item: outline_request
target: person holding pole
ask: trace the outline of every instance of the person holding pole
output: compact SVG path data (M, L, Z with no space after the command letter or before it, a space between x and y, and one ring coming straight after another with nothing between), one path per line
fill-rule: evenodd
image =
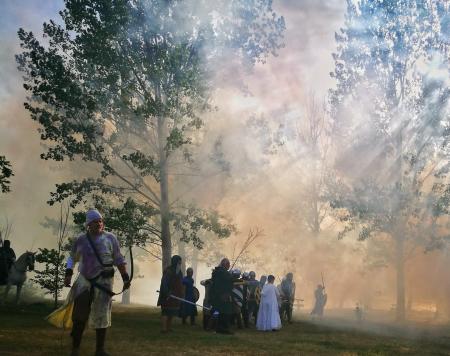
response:
M229 329L229 325L232 312L232 296L233 282L234 280L232 276L229 272L230 267L230 263L227 258L223 258L219 265L212 271L211 302L214 312L219 312L216 333L227 334L233 334Z

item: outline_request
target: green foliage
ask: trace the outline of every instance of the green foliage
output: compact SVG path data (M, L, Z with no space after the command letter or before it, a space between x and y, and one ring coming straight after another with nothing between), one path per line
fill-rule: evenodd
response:
M13 172L11 168L11 164L8 160L7 161L5 156L0 156L0 186L2 193L5 193L10 192L10 184L9 177L14 176Z
M336 70L331 74L337 80L337 88L330 92L330 101L336 128L334 132L342 138L343 160L350 160L355 171L360 163L364 167L354 177L350 172L348 184L342 184L333 203L334 208L341 209L339 219L347 224L339 237L356 228L362 240L381 232L396 236L417 236L425 230L415 222L421 220L430 231L437 218L445 213L443 206L446 202L438 193L437 189L429 189L444 177L447 164L449 112L450 91L443 77L450 74L448 56L450 45L441 34L446 30L441 26L450 6L444 1L429 2L417 1L377 1L348 2L345 26L336 36L337 52L333 55ZM442 77L437 77L432 74L436 67L442 69Z
M159 168L156 164L154 158L150 156L150 157L145 156L142 152L134 152L127 155L123 155L123 159L132 163L134 167L136 167L140 172L141 176L147 176L149 175L155 178L158 183L160 178L159 175Z
M143 246L149 243L160 245L160 230L151 220L160 213L149 205L139 203L130 198L121 204L114 205L101 197L96 196L94 202L95 208L102 212L106 229L116 234L122 246L131 246L129 245ZM85 211L80 211L73 214L75 224L79 227L80 231L84 231L85 215Z
M148 140L150 134L163 120L167 121L168 130L166 150L167 154L190 142L186 128L202 126L198 114L209 107L208 101L212 88L210 68L213 59L223 60L223 51L228 48L241 49L239 58L252 62L259 60L280 47L279 41L284 29L284 21L273 13L270 1L225 1L212 7L206 1L199 1L197 5L204 7L201 14L195 13L196 7L188 2L180 1L163 2L150 1L66 1L66 8L61 14L65 25L60 25L52 21L44 24L44 34L49 43L48 49L41 45L31 32L20 29L19 36L24 53L17 55L20 70L25 74L25 87L32 95L33 99L25 104L33 120L39 121L42 140L54 143L41 158L59 160L80 158L84 160L97 162L103 166L103 178L116 172L112 167L114 160L124 158L142 173L157 176L158 165L149 153L144 141ZM71 194L70 186L59 186L59 190L66 190ZM222 21L212 20L216 15L222 16ZM86 182L98 188L100 182ZM140 141L130 145L132 139ZM236 25L241 32L235 30Z
M45 269L41 270L35 270L36 275L31 280L45 290L45 294L48 294L59 297L64 286L64 276L65 272L64 265L65 255L54 249L40 248L35 258L36 262L43 264Z
M122 213L115 211L118 225L108 222L114 229L135 237L136 241L149 238L143 231L156 222L154 212L158 213L162 231L169 231L166 225L170 214L169 189L170 159L177 157L189 164L193 161L189 149L192 133L203 125L201 115L211 108L214 76L220 72L224 62L244 65L248 68L276 53L282 46L284 19L273 12L271 0L170 1L150 0L65 0L65 9L61 12L62 22L50 21L43 26L45 46L32 33L19 28L18 34L23 52L15 57L24 78L24 87L30 95L24 106L39 125L39 135L49 149L40 156L46 160L79 160L91 163L101 171L98 177L88 177L58 184L48 204L68 200L71 207L89 204L94 196L103 195ZM127 209L143 211L152 207L148 222L138 221L139 230L131 231L123 226L122 215L129 217ZM136 206L121 207L118 201L126 201L130 197ZM170 234L161 238L170 247ZM178 211L173 214L190 215L185 211Z
M449 9L448 2L442 1L429 2L400 0L392 1L363 1L358 3L348 0L345 26L335 36L337 44L337 52L333 54L336 69L331 74L337 81L336 89L330 90L330 104L336 123L335 132L344 138L355 141L382 140L381 144L387 148L394 146L399 130L412 129L415 137L411 137L411 154L416 157L420 152L421 143L431 136L436 138L445 133L441 122L448 119L448 112L444 108L449 96L449 91L445 81L445 71L448 71L448 59L449 43L445 39L445 31L444 20ZM356 125L365 124L365 131L360 129L357 136L349 135ZM436 77L432 72L437 69L444 71L442 77ZM367 133L374 136L367 137Z
M192 242L196 247L201 249L204 245L204 242L201 238L199 232L202 231L205 233L211 232L219 238L226 238L237 231L235 226L228 221L225 217L220 215L217 211L207 211L190 206L187 210L187 214L174 214L173 219L173 223L175 230L181 232L181 240L184 242Z

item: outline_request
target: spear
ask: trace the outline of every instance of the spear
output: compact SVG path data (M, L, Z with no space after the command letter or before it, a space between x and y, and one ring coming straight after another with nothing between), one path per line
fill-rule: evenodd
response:
M175 296L171 294L167 299L170 298L172 298L189 304L201 307L209 311L213 308L209 308L195 303L179 297ZM158 290L155 292L160 293L162 293Z
M324 279L323 274L323 272L321 272L322 282L323 289L325 289Z

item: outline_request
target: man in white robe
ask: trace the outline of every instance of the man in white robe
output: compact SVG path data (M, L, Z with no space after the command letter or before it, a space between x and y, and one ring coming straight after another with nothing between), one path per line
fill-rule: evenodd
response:
M279 306L280 294L278 288L274 285L275 277L271 274L267 279L267 284L264 285L261 295L261 299L258 314L256 328L257 326L257 330L264 331L275 331L281 328L281 323L279 311Z

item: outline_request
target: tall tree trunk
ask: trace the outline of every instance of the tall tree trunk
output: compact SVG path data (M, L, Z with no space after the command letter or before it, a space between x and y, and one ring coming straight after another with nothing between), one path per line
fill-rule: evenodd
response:
M395 238L396 259L397 287L396 320L400 322L405 321L405 269L404 271L405 264L404 247L405 242L403 230L400 226L404 227L406 225L397 225L394 238ZM398 134L396 138L397 152L397 156L396 160L398 165L397 167L398 171L398 182L401 192L404 189L403 184L403 133L404 123L400 122ZM401 96L397 98L396 109L398 109L401 100ZM403 94L403 85L401 91ZM397 214L401 214L400 210Z
M59 273L61 265L60 261L61 257L61 245L59 242L58 247L58 252L55 269L55 283L54 302L54 308L56 309L58 306L58 295L59 291L58 287L59 283Z
M183 275L187 274L186 273L186 266L187 268L186 261L186 248L185 250L186 245L185 242L184 242L179 239L177 239L178 251L179 256L182 258L182 267L181 265Z
M318 203L319 197L317 184L316 181L317 177L316 173L314 177L313 188L313 194L312 192L313 200L313 208L312 206L313 212L313 227L312 232L314 237L316 238L319 236L320 230L320 221L319 223L320 216L319 201Z
M122 293L122 298L121 303L125 305L129 305L131 302L131 288L129 288ZM127 266L130 266L132 262L129 255L128 256L127 254L126 259Z
M194 282L197 278L198 264L198 261L199 249L195 247L193 248L192 259L192 266L194 277Z
M396 247L396 262L397 284L397 293L396 316L396 320L401 322L405 320L405 273L404 266L405 268L404 257L404 237L398 233L395 239Z
M170 217L169 194L168 167L166 147L167 141L167 122L165 118L160 116L158 119L158 139L159 151L160 173L160 203L161 225L162 270L163 270L170 265L170 263L172 252L170 226Z

